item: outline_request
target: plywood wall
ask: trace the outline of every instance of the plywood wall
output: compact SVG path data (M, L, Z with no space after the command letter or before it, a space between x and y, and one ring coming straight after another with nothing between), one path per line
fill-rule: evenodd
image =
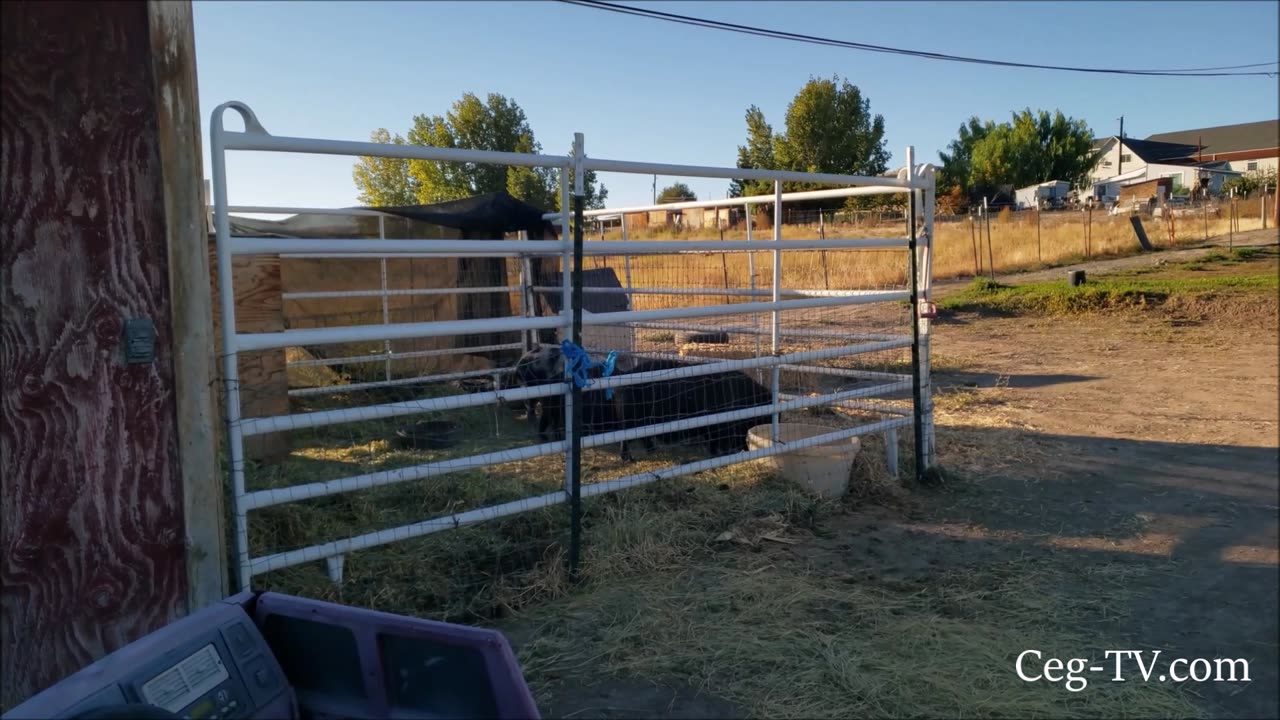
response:
M0 3L0 128L1 173L0 331L5 359L0 374L0 480L3 484L0 583L0 710L12 706L104 655L176 619L186 612L188 583L175 380L173 308L169 277L165 179L161 161L158 98L147 2L14 2ZM126 363L121 345L126 318L150 320L156 331L151 361Z
M233 259L233 287L235 291L236 330L243 333L262 332L280 332L286 328L283 309L281 263L279 256L241 256ZM239 353L238 364L241 416L247 418L289 415L288 379L284 349L259 352ZM218 301L219 293L215 247L210 247L210 286L213 299L213 318L218 360L215 373L220 421L225 417L225 389L222 356L221 313ZM244 447L246 459L277 462L290 453L290 434L284 432L245 438Z

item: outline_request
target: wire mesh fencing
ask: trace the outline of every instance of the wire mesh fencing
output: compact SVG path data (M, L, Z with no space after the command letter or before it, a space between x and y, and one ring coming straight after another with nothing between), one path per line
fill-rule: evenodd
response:
M588 169L651 173L652 165L597 160L487 153L433 148L396 148L419 159L520 164L559 171L563 213L539 219L559 226L550 238L467 236L390 222L375 211L353 210L354 221L295 221L311 235L280 236L244 221L234 233L228 221L223 153L230 149L386 153L383 147L264 135L246 108L245 133L228 133L218 119L216 111L213 133L217 290L225 317L223 371L237 572L242 587L263 576L323 577L334 588L362 588L364 593L443 593L437 604L446 607L514 572L559 577L548 568L579 565L585 500L603 496L673 478L765 463L784 475L788 456L843 454L859 441L880 442L886 469L897 470L897 432L919 424L920 367L914 363L916 256L921 250L897 224L795 226L789 234L758 208L782 197L747 199L736 229L724 207L701 214L715 217L711 237L692 237L695 227L591 223L577 195L569 212L569 179ZM848 178L839 192L927 193L932 179L913 174L892 179Z

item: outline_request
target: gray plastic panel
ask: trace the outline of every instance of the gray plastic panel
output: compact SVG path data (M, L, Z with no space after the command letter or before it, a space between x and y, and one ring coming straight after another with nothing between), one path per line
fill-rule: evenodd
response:
M236 602L222 602L179 620L112 653L29 699L4 715L5 720L24 718L69 718L88 710L130 702L143 702L142 688L159 675L208 645L213 645L222 666L221 670L210 666L218 664L211 657L195 658L211 677L227 676L198 695L201 700L207 699L220 720L235 718L292 718L297 714L293 691L283 681L284 675L265 641L244 608ZM273 679L269 688L250 694L244 679L246 668L263 671ZM238 628L232 631L232 642L220 630ZM175 688L185 681L175 677ZM190 703L174 711L184 712ZM238 597L251 603L253 597Z

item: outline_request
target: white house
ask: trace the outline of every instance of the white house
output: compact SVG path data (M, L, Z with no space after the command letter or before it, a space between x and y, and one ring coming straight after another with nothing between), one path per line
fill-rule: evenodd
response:
M1119 137L1114 136L1094 141L1094 149L1102 149L1102 156L1089 175L1092 182L1117 180L1121 176L1129 179L1133 172L1143 169L1149 164L1193 164L1194 160L1188 157L1188 153L1194 154L1196 148L1178 144L1143 140L1125 137L1122 143Z
M1280 164L1280 120L1257 122L1156 134L1144 139L1111 137L1096 139L1093 148L1102 150L1102 156L1090 175L1093 197L1115 196L1114 189L1120 184L1141 182L1161 177L1174 178L1174 187L1198 188L1206 184L1211 191L1217 191L1226 179L1247 172L1278 168Z
M1100 200L1117 197L1120 186L1139 183L1163 177L1173 178L1172 188L1175 194L1182 188L1196 190L1207 186L1210 192L1218 192L1227 179L1240 175L1242 171L1232 169L1228 161L1196 162L1197 147L1161 141L1126 138L1122 141L1115 136L1096 140L1093 147L1102 150L1102 157L1090 174L1090 186L1083 195Z

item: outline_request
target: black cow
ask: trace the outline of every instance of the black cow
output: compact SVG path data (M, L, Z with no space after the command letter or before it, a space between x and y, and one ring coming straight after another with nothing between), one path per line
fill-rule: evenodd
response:
M546 346L526 353L519 360L514 369L514 375L518 384L529 387L561 382L564 377L564 359L560 348L555 346ZM583 389L583 421L586 434L597 434L618 429L621 423L613 401L607 399L603 390ZM534 417L535 403L540 402L541 410L537 415L537 433L544 440L560 440L564 438L564 415L565 407L563 395L559 394L525 402L530 418ZM588 378L597 379L602 375L601 368L592 366L588 371Z
M619 429L629 429L724 412L768 405L772 398L770 391L739 370L706 375L668 379L660 377L648 382L616 388L611 402L602 390L585 389L583 393L584 434L591 435ZM710 457L745 450L748 428L768 421L771 413L763 411L758 415L744 419L641 438L646 451L655 451L658 443L703 443ZM522 385L533 386L557 382L563 378L564 362L559 347L550 346L525 354L515 366L515 379ZM543 439L561 439L564 435L564 404L562 395L541 398L538 432ZM620 375L678 369L686 366L674 359L639 360L629 367L619 367L615 374ZM620 445L620 456L625 461L632 460L628 441ZM601 375L600 367L592 367L587 375L597 380Z
M617 389L623 428L628 429L767 405L773 400L771 392L741 371L727 371L705 375L656 380ZM648 451L656 449L656 442L698 442L704 445L710 457L746 450L746 437L750 427L767 422L772 413L764 409L760 414L749 418L682 430L641 439ZM684 366L678 362L662 360L642 362L628 372L669 369ZM625 441L621 450L623 460L631 458Z

